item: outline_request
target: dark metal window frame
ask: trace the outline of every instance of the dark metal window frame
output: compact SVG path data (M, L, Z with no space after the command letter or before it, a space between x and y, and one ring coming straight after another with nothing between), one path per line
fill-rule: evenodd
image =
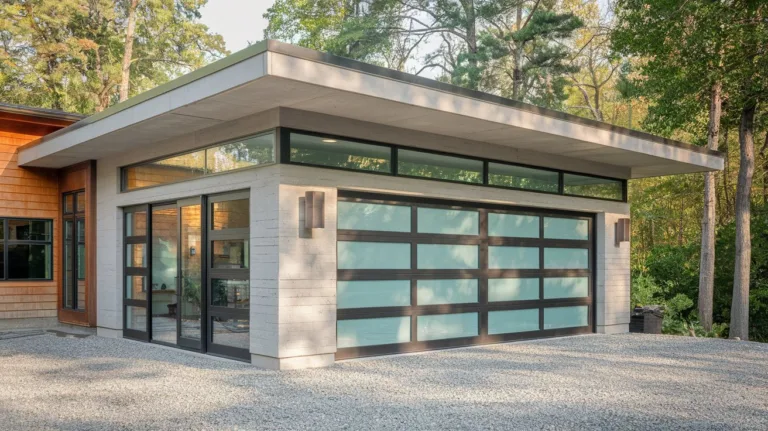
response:
M519 340L589 333L593 332L596 324L594 307L596 256L595 216L590 214L490 204L486 205L427 198L392 196L363 192L339 191L339 201L362 202L406 206L411 207L411 232L364 231L338 229L336 241L353 241L409 243L411 247L411 269L403 270L338 269L337 274L338 281L365 280L411 280L411 305L406 306L337 309L337 321L389 317L409 316L411 320L411 341L407 343L341 348L337 349L336 359L399 353ZM477 211L479 215L479 235L418 234L418 208L435 208ZM417 247L419 243L425 244L478 245L479 260L478 269L450 270L417 269ZM467 312L478 312L478 336L426 341L417 341L417 318L421 315L453 314ZM473 303L426 305L418 305L417 280L437 280L442 279L478 279L478 301ZM539 238L488 237L488 214L492 212L539 216ZM539 269L488 269L488 247L493 245L510 246L535 246L539 248ZM536 331L493 335L488 334L488 311L538 309L540 330ZM539 300L529 300L497 302L488 302L488 280L495 278L526 278L539 278ZM588 220L589 240L544 239L544 220L547 216ZM544 269L544 249L548 247L589 249L588 269ZM588 306L588 326L544 330L544 309L569 306ZM587 277L589 284L588 297L544 299L544 279L554 277L578 277Z
M123 209L123 249L121 254L123 271L123 337L144 341L150 341L151 325L151 282L150 278L151 270L151 255L150 244L151 222L151 207L148 203ZM134 244L143 244L147 263L145 267L128 267L127 262L127 247ZM144 212L146 216L146 226L144 235L127 236L128 228L128 213ZM145 308L145 321L146 327L142 330L128 328L127 324L128 316L127 310L129 306ZM126 279L130 276L144 276L145 299L128 298L128 284Z
M78 236L77 223L79 220L85 223L86 217L86 208L79 208L77 201L77 195L81 193L85 194L85 189L78 190L67 192L62 194L62 255L61 259L62 267L62 303L62 307L74 311L85 311L85 309L78 308L78 289L77 283L81 280L85 280L85 277L79 278L79 262L78 245L86 245L85 238L81 241ZM72 263L73 267L72 271L73 275L72 280L67 280L66 255L66 248L69 247L72 259ZM74 288L72 299L72 307L66 307L66 284L68 281L73 283ZM69 220L72 224L72 235L68 245L66 224ZM68 196L72 196L72 211L67 211L66 200Z
M208 300L207 307L208 312L206 322L208 329L207 352L223 356L250 360L250 349L244 349L215 343L213 328L213 318L248 320L250 324L250 299L248 308L231 308L212 305L214 298L212 279L219 279L243 280L248 282L250 287L250 262L247 268L230 269L214 268L213 261L213 241L220 240L246 240L250 245L250 226L243 228L236 228L213 230L213 203L237 200L248 200L250 206L250 199L249 192L243 191L216 195L208 197L206 211L207 221L206 228L207 234L206 245L207 249L206 258L206 287ZM250 345L250 329L248 333Z
M53 280L53 256L54 252L53 247L54 240L53 225L53 219L48 219L21 217L0 217L3 224L3 241L2 239L4 272L0 277L0 281L49 281ZM48 263L51 269L49 278L9 278L9 266L8 262L9 256L9 245L50 245L50 252L48 258ZM9 220L17 220L43 222L49 223L51 230L50 240L45 241L37 240L11 240L9 237Z
M277 129L269 129L254 133L250 133L245 135L208 145L189 150L173 153L134 163L120 167L119 174L120 184L119 191L123 193L180 183L197 179L227 174L244 170L266 166L278 163L279 154ZM204 165L203 174L199 177L191 178L143 187L131 188L127 188L127 169L137 167L172 158L207 150L221 146L242 141L246 139L269 135L273 134L273 162L250 166L219 172L208 172L207 163L207 152L204 158Z
M627 202L627 180L572 171L549 168L494 159L476 157L453 153L397 145L325 133L321 133L292 128L278 127L279 163L323 168L378 175L395 176L424 180L437 181L474 186L478 186L545 194L566 196L615 202ZM390 148L390 172L380 172L291 161L290 156L291 144L290 133L344 140L349 142ZM481 181L477 183L445 179L405 175L398 173L398 153L400 149L409 151L446 156L482 162ZM558 173L558 192L553 192L489 184L489 163L520 167ZM570 174L619 182L622 188L622 199L613 199L564 193L564 174Z
M170 202L163 202L133 206L124 208L123 227L123 264L123 336L127 338L234 359L250 361L250 349L243 349L213 343L213 329L212 318L217 317L245 319L250 320L250 308L236 310L212 306L211 278L225 278L250 280L250 268L240 269L213 269L212 264L212 252L211 241L219 239L243 239L250 240L249 235L250 227L242 229L216 230L211 229L212 203L240 199L249 199L249 191L240 191L221 194L200 196L201 212L201 226L202 280L204 284L201 288L201 337L199 347L188 343L170 344L152 339L152 288L151 284L152 264L151 236L152 232L152 212L154 208L194 199L181 199ZM126 213L145 212L147 225L145 235L127 236L127 218ZM127 266L126 248L131 244L144 244L147 264L144 268ZM127 306L143 307L146 312L146 327L143 331L127 328ZM127 276L144 276L145 300L140 300L127 298ZM181 228L181 210L177 216ZM177 334L180 334L180 326L177 320Z

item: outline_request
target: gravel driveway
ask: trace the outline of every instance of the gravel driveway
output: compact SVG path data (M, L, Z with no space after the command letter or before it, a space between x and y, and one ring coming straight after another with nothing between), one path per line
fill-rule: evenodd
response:
M594 335L443 351L423 354L343 362L329 368L286 372L262 371L245 364L197 356L130 341L95 337L63 338L48 334L0 341L0 429L72 429L85 430L144 429L355 429L596 429L768 429L768 344L646 335Z

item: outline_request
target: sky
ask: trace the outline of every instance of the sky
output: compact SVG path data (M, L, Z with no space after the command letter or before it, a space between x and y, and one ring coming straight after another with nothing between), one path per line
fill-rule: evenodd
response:
M247 47L250 43L254 43L263 39L263 33L268 21L262 15L271 7L275 0L208 0L206 6L201 9L201 21L208 26L211 31L223 36L228 50L233 53ZM432 78L438 73L438 68L422 71L421 76ZM439 42L438 38L434 38L423 45L427 51L436 48L434 42ZM414 59L407 64L415 69L419 68L419 61Z
M263 39L263 32L268 22L262 16L275 0L209 0L205 7L201 8L202 22L208 26L212 32L222 35L225 41L227 49L233 53L247 47L250 43L254 43Z

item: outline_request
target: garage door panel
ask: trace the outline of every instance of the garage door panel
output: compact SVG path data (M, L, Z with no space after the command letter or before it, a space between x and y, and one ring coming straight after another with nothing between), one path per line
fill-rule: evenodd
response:
M337 359L583 333L592 331L594 282L592 275L594 252L593 216L562 212L402 197L378 196L341 191L339 195L337 246L338 267L337 302Z

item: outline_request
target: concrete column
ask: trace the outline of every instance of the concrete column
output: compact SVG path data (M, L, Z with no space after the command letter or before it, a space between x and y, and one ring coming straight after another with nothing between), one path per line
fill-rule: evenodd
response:
M596 280L596 296L595 300L596 324L596 332L609 334L616 333L625 333L629 331L630 311L630 242L621 243L617 248L615 241L615 225L619 218L628 218L629 214L609 213L598 213L596 220L597 250L597 262L595 274Z
M252 355L252 361L254 365L275 369L289 369L327 366L333 364L336 347L336 189L328 187L279 185L279 211L278 234L279 252L277 276L277 296L272 299L269 306L276 316L268 319L269 334L276 337L277 342L271 345L276 350L265 350L266 355ZM311 237L300 237L300 199L308 191L325 191L325 228L312 230ZM260 326L251 322L252 333Z

